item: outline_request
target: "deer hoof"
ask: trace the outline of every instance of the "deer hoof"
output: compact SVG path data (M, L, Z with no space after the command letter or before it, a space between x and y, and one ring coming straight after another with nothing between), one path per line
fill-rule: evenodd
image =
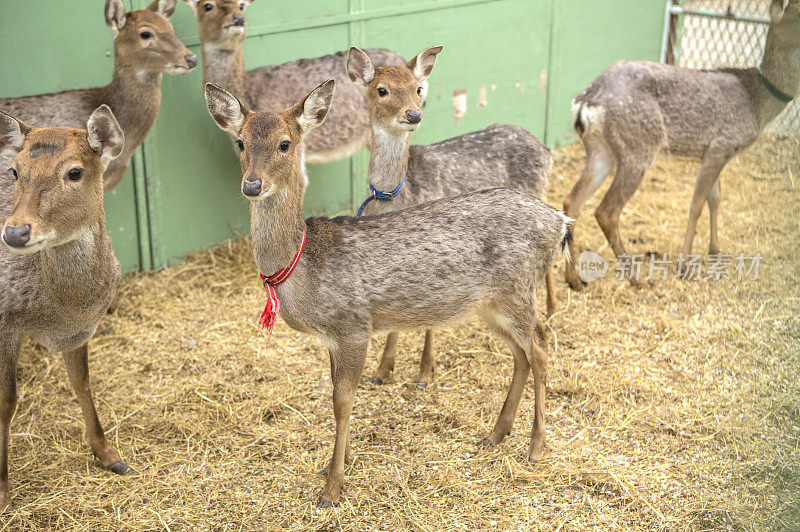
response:
M12 508L12 504L11 499L9 493L0 493L0 513L10 510Z
M575 278L573 279L567 279L567 283L572 290L576 292L580 292L585 288L586 284L579 278Z
M324 468L317 472L322 476L327 477L329 472L329 466L325 466Z
M338 507L340 503L336 502L327 500L322 497L321 496L316 507L324 509Z
M383 378L378 376L377 376L370 378L370 382L377 385L381 385L385 383Z
M429 383L430 382L424 381L419 381L414 384L414 386L418 389L423 390L427 388Z
M107 469L116 474L121 475L126 475L134 471L133 469L122 461L116 461L107 466Z
M495 447L496 443L491 440L489 437L482 439L477 442L476 445L484 447Z

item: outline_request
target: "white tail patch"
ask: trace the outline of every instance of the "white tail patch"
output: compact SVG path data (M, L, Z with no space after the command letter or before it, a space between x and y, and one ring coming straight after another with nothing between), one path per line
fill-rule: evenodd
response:
M586 104L585 102L578 102L573 99L572 104L571 112L573 123L583 129L581 136L588 134L602 135L604 131L606 109L602 106Z
M558 214L562 217L563 223L561 234L560 244L562 247L562 253L564 256L566 262L571 262L571 255L570 246L572 239L572 234L569 226L577 221L569 217L562 212Z

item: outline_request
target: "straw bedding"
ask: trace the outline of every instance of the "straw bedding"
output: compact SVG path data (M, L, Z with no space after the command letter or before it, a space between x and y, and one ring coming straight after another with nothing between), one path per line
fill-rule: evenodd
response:
M59 355L31 345L24 347L19 366L19 407L12 426L11 471L13 510L1 517L3 529L150 530L344 529L427 530L799 529L800 525L800 258L799 137L767 137L726 167L722 175L721 246L726 253L763 256L758 281L657 281L650 290L637 290L610 275L575 294L558 282L561 311L550 320L551 342L547 406L547 445L543 461L531 467L525 460L533 403L532 385L525 392L513 434L500 447L488 449L475 444L490 431L511 378L512 360L506 346L477 320L438 334L436 377L425 391L413 386L423 333L401 334L395 380L379 387L366 379L375 368L384 338L374 338L355 406L352 430L355 464L348 468L341 508L322 511L314 507L324 481L316 472L327 462L332 448L333 425L328 357L321 343L278 322L270 343L255 324L264 301L246 238L193 254L184 263L156 274L126 276L121 287L121 307L91 344L91 376L100 416L111 440L136 473L122 478L100 469L83 439L84 424ZM677 254L683 238L696 163L665 159L657 161L622 216L622 233L630 251ZM558 206L582 169L583 149L576 145L558 151L547 198ZM607 184L583 211L575 243L612 257L592 214ZM694 249L707 250L707 216L704 212Z

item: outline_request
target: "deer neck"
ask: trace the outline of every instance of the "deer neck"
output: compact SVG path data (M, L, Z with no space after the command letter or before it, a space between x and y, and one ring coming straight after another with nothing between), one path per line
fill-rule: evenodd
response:
M761 62L760 69L764 76L784 94L794 96L800 92L800 49L788 49L780 45L771 33L767 37L764 55ZM759 114L764 124L777 116L788 104L773 96L766 87L761 83L757 97Z
M159 111L161 99L161 73L151 73L138 70L133 66L123 65L116 62L112 82L101 90L101 102L109 105L124 132L125 140L124 154L130 155L143 141L155 123ZM124 155L118 159L127 160Z
M233 50L221 49L203 42L201 50L203 58L203 78L205 83L211 82L231 92L241 98L244 97L247 75L241 46Z
M303 193L301 189L292 189L283 191L251 204L251 233L256 264L263 275L269 276L281 269L289 266L299 246L303 233L306 229L306 224L302 214ZM297 176L297 183L301 182L301 177Z
M371 147L368 171L368 180L375 188L383 192L391 191L400 184L407 169L409 153L409 132L398 134L392 133L377 125L373 125L371 129Z
M83 229L72 241L41 251L41 273L43 282L59 300L69 303L85 301L87 294L95 293L99 288L108 288L99 278L108 275L116 264L106 232L105 219L100 219L91 226Z

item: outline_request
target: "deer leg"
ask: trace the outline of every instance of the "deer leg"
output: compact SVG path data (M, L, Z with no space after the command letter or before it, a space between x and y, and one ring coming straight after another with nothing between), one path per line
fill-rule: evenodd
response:
M571 218L577 220L585 203L594 193L613 170L616 163L615 157L603 141L595 137L589 136L582 139L586 152L586 165L581 176L565 199L563 205L565 214ZM577 248L573 245L570 249L571 259L565 265L565 280L573 290L579 291L583 289L584 283L580 278L576 268L577 258ZM573 227L572 231L574 237L575 231Z
M423 350L420 361L420 370L417 382L420 388L426 388L433 376L434 368L433 344L434 340L434 331L431 329L426 329L425 334L425 338Z
M0 341L0 512L11 506L8 476L8 451L10 435L10 424L15 412L17 404L16 381L16 370L19 347L19 338L5 338Z
M720 178L718 177L711 189L707 202L709 210L710 232L709 251L709 255L716 255L720 253L720 249L718 241L718 209L719 209L721 193L720 188Z
M395 365L395 357L397 349L398 333L394 331L388 334L382 356L379 365L370 381L375 384L383 384L389 381Z
M331 347L331 359L334 370L332 375L333 385L333 401L336 430L333 453L329 467L325 486L319 503L319 507L330 507L338 504L341 496L341 489L343 484L345 463L350 446L349 439L349 428L350 418L359 380L362 373L368 344L368 340L359 340L336 345Z
M619 218L624 206L630 199L638 188L653 157L647 157L644 163L629 160L621 161L616 175L609 189L595 212L595 217L616 257L627 254L619 232ZM630 282L635 286L642 286L647 284L631 275Z
M73 387L82 410L86 426L87 434L91 449L100 462L102 467L120 475L128 474L133 470L121 460L118 453L114 447L108 443L96 412L89 384L88 357L88 344L77 349L63 353L69 378Z
M712 192L719 180L719 174L730 157L722 158L707 154L698 172L690 208L689 219L681 254L686 258L691 252L693 241L696 231L697 223L703 207L707 201L710 205L715 202L719 203L719 196L712 199ZM716 211L712 223L712 242L716 247Z
M554 314L558 307L558 303L555 294L555 290L552 267L549 267L545 275L546 289L546 304L547 312L546 317L549 319Z
M538 461L541 457L545 442L545 406L547 366L547 335L538 321L535 325L536 338L530 345L528 353L528 361L533 372L535 395L535 412L531 438L528 453L528 460L532 462Z
M512 351L514 358L514 367L512 381L505 400L492 432L489 436L480 442L481 444L494 446L500 444L510 432L517 412L518 406L522 396L529 374L530 368L524 349L511 339L507 339Z

